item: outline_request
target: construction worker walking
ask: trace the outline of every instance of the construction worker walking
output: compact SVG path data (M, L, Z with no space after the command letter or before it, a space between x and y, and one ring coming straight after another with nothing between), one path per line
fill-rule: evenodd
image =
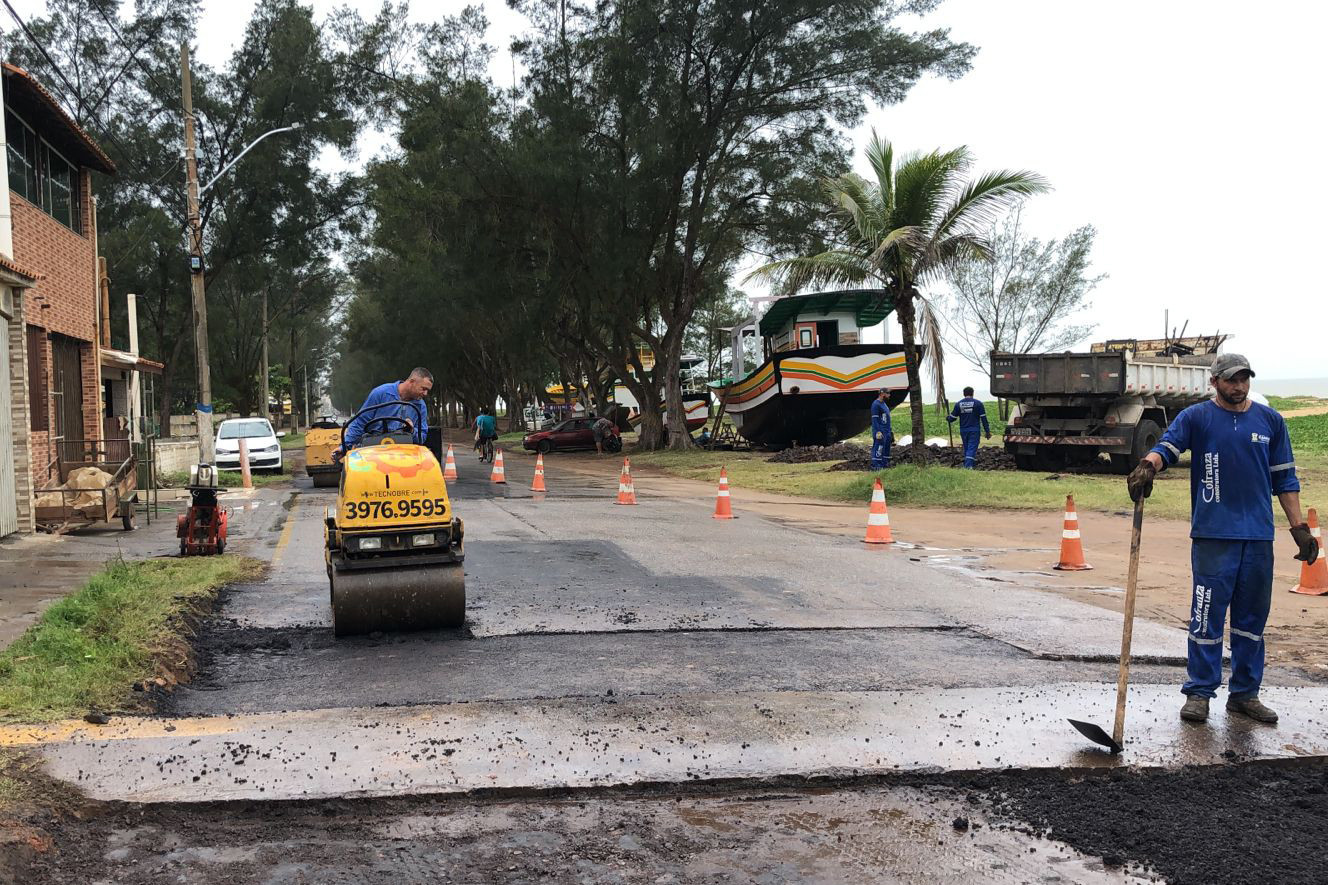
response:
M1187 697L1180 714L1184 720L1206 722L1209 703L1221 683L1223 635L1228 607L1230 611L1231 672L1226 710L1266 723L1277 722L1277 714L1258 699L1266 654L1263 633L1271 605L1274 525L1271 497L1276 495L1291 526L1290 532L1299 552L1295 558L1313 564L1319 548L1302 516L1294 460L1286 422L1277 411L1248 399L1252 369L1244 356L1229 353L1217 355L1210 372L1214 398L1183 410L1171 423L1159 444L1143 459L1126 480L1133 501L1149 496L1156 472L1176 464L1182 452L1191 450L1192 544L1193 593L1188 642L1188 678L1181 690Z
M890 467L890 456L893 439L891 429L890 409L888 399L889 390L882 388L871 406L872 446L870 460L871 469L876 470Z
M992 438L983 402L974 398L974 388L966 386L963 390L963 398L956 402L951 412L946 419L948 423L959 421L961 439L964 453L964 469L975 469L977 451L979 444L979 432L985 433L987 439Z

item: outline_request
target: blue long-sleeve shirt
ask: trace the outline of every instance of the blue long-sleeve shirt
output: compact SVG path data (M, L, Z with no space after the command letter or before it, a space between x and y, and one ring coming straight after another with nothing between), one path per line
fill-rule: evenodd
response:
M961 433L978 431L980 422L981 430L989 434L990 430L988 421L983 403L975 398L971 397L964 397L956 402L951 413L947 417L947 421L951 423L958 419Z
M1168 467L1176 464L1182 452L1191 450L1192 538L1271 541L1274 537L1272 495L1300 490L1286 422L1277 411L1253 401L1245 412L1232 412L1209 400L1184 409L1172 422L1154 450Z
M361 407L360 413L345 430L345 447L348 451L358 445L364 434L364 428L372 419L397 416L410 420L414 425L413 442L422 446L426 443L428 429L426 411L422 399L406 405L388 406L365 413L365 410L401 399L398 382L385 383L372 390ZM400 430L400 426L393 422L377 425L374 430Z
M871 422L873 435L878 432L887 435L891 435L891 428L890 409L888 404L878 399L872 402L871 409Z

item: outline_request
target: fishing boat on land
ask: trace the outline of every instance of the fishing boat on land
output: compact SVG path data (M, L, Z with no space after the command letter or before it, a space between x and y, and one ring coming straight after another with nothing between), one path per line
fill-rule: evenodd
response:
M696 376L704 361L701 357L685 353L680 359L680 376L686 429L690 433L700 429L709 419L712 394L706 385ZM615 402L631 410L630 422L632 427L639 427L641 418L639 405L636 398L625 384L620 382L615 386L614 397ZM648 348L642 346L640 358L645 369L653 368L654 359ZM667 427L668 415L665 402L660 401L664 422Z
M722 379L710 384L740 434L754 444L771 447L832 444L856 435L870 426L870 405L882 388L888 389L891 409L908 397L905 348L902 344L862 344L862 330L882 323L894 308L891 296L883 290L846 290L775 299L760 320L752 318L731 328L732 366L745 370L746 340L759 338L761 365L739 379Z

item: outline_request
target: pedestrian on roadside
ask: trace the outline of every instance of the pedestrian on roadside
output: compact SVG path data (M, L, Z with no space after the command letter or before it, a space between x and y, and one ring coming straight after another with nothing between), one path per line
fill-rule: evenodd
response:
M600 416L591 427L597 454L605 455L604 444L605 437L611 434L614 424L607 416Z
M870 465L873 471L890 467L891 448L893 444L888 396L890 391L886 387L879 390L877 399L871 404L871 418L872 444Z
M1274 525L1271 497L1277 495L1298 551L1295 558L1313 564L1320 550L1302 516L1293 453L1285 420L1276 410L1249 399L1250 380L1255 374L1244 356L1229 353L1217 355L1210 372L1215 397L1181 411L1171 423L1159 444L1148 453L1126 480L1133 501L1149 497L1156 472L1176 464L1183 451L1191 450L1192 546L1193 593L1188 641L1188 678L1181 690L1188 697L1179 714L1185 721L1206 722L1209 702L1221 685L1223 636L1228 607L1230 611L1231 672L1226 710L1265 723L1276 723L1278 715L1258 699L1265 661L1264 629L1271 605Z
M970 387L963 388L963 398L956 402L951 412L946 419L949 424L959 420L960 433L964 455L964 469L975 469L977 451L979 444L979 433L983 432L988 440L992 437L983 402L974 398L974 388Z

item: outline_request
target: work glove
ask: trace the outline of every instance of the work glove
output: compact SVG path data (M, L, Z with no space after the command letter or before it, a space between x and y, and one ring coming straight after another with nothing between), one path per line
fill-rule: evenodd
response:
M1308 565L1312 565L1317 559L1319 552L1319 545L1317 540L1312 536L1310 528L1306 523L1290 527L1290 532L1299 549L1299 553L1293 558L1303 561Z
M333 463L339 463L344 455L344 451L340 446L339 448L334 449L331 455Z
M1142 499L1150 496L1155 476L1157 471L1149 460L1141 460L1127 478L1127 487L1131 500L1136 503Z

